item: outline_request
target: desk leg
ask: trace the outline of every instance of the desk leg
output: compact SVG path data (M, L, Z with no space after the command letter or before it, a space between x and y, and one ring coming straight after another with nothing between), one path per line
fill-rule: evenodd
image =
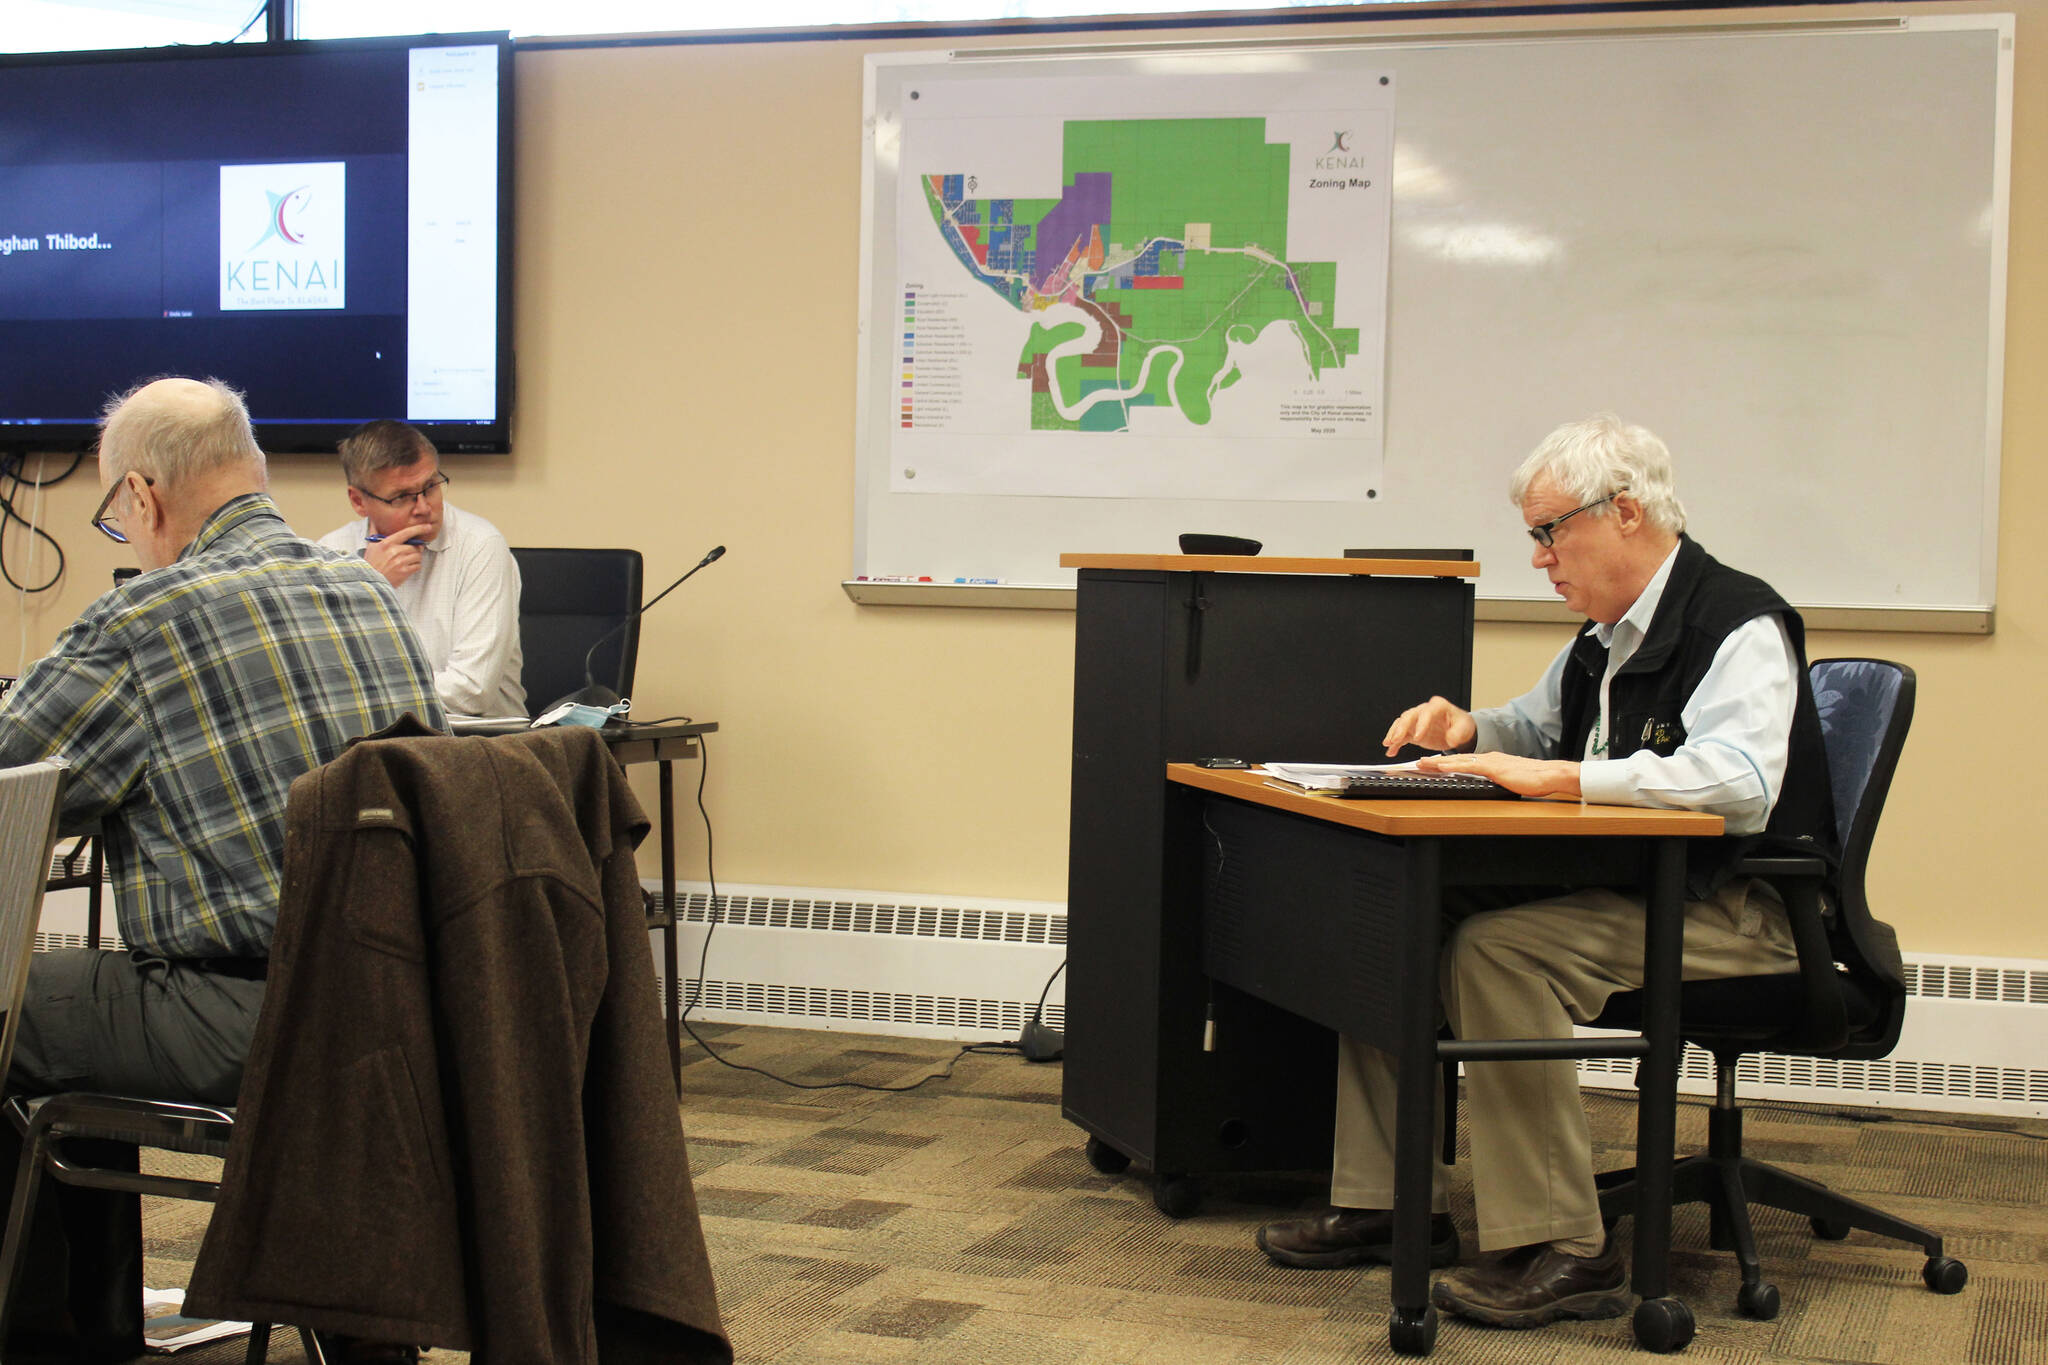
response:
M1679 1033L1685 866L1684 840L1662 839L1652 843L1645 948L1644 1033L1649 1044L1639 1070L1637 1198L1634 1214L1633 1288L1641 1298L1633 1323L1638 1344L1661 1353L1682 1348L1694 1335L1692 1313L1682 1301L1667 1297L1675 1132L1676 1088L1682 1043Z
M678 1095L681 1091L681 1046L680 1011L681 985L679 975L678 935L681 912L676 899L673 775L671 760L663 759L658 764L659 802L661 839L662 883L665 906L668 912L664 933L666 997L664 1005L672 1071Z
M1438 1315L1430 1304L1429 1231L1434 1156L1436 1151L1435 1098L1439 1070L1436 1051L1441 913L1440 842L1432 839L1409 840L1406 897L1402 910L1408 930L1402 965L1397 1093L1395 1186L1389 1338L1395 1352L1425 1356L1433 1349Z

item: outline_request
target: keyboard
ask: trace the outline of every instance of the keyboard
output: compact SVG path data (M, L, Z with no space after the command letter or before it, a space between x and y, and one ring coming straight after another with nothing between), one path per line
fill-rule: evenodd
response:
M1331 794L1344 799L1520 799L1515 793L1479 775L1450 773L1388 773L1350 776L1344 779L1344 786Z

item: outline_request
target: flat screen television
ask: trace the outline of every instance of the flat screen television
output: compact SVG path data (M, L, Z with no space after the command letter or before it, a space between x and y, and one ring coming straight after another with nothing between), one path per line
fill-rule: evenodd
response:
M0 451L66 451L90 445L104 402L140 381L166 374L216 377L244 391L267 452L328 451L354 426L380 416L412 421L445 452L509 450L512 368L510 303L512 46L504 33L0 56Z

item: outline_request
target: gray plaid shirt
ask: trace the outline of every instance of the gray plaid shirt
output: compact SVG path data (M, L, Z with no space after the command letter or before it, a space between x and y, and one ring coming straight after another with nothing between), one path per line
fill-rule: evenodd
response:
M139 576L96 600L31 668L0 708L0 766L59 756L71 764L63 815L65 829L104 831L121 934L131 946L168 957L267 956L279 896L287 793L293 780L339 754L349 740L383 728L409 711L436 729L447 724L416 638L385 581L359 559L347 559L297 537L267 495L255 492L217 509L174 564Z

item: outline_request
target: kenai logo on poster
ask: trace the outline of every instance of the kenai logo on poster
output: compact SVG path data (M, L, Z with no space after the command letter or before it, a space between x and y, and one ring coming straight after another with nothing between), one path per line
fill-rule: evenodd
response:
M345 162L335 162L220 166L220 307L223 311L279 309L339 309L345 307Z

